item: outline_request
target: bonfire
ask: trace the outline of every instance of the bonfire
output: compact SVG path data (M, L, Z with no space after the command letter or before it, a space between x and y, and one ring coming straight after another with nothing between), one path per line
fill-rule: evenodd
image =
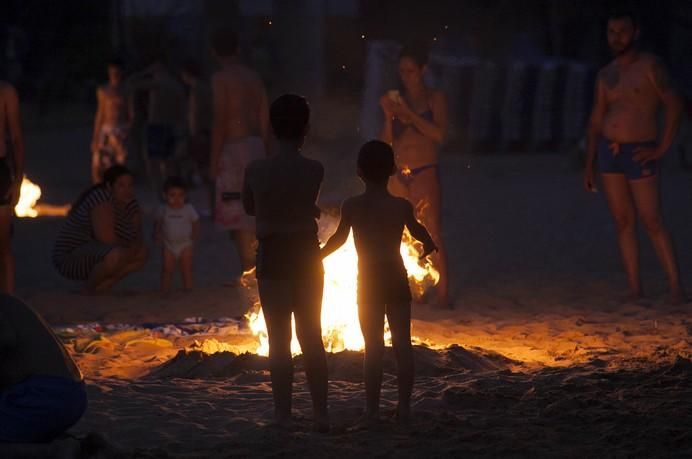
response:
M339 352L345 350L364 350L364 343L359 324L357 309L357 255L352 232L343 246L324 260L325 279L322 306L322 331L325 348L328 352ZM436 285L439 280L439 274L429 259L418 260L423 247L405 231L400 250L408 274L414 297L420 298L427 288ZM266 327L260 304L258 301L254 307L246 316L253 334L258 338L257 354L267 356L269 348ZM295 323L293 321L293 338L290 349L294 355L300 354L300 346L296 338ZM390 334L385 320L385 340L390 343ZM255 273L246 273L247 278Z

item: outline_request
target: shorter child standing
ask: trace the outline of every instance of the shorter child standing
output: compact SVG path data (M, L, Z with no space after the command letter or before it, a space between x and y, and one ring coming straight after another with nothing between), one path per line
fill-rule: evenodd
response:
M163 190L165 203L158 210L155 223L154 236L156 241L163 243L162 259L161 288L162 292L169 292L171 285L172 275L178 262L182 272L184 289L191 290L193 285L192 271L193 249L193 242L198 238L199 230L199 218L198 214L192 205L186 202L186 185L180 177L170 177L165 181Z
M364 376L366 393L366 422L377 421L379 417L379 402L382 379L382 363L384 348L384 320L386 314L392 335L392 342L396 357L398 374L398 396L397 419L404 424L409 418L411 396L414 378L413 358L410 332L411 314L411 296L405 267L400 252L402 234L405 226L416 240L423 242L423 258L437 249L427 230L415 219L412 205L407 199L392 196L387 189L389 179L396 171L393 152L388 144L375 140L367 143L361 148L358 159L358 174L365 184L365 193L347 199L343 204L338 229L321 250L324 258L345 243L352 227L358 258L358 311L360 324L365 343Z

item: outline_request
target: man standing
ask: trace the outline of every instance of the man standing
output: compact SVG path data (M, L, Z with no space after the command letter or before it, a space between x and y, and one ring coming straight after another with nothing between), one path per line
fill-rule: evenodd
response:
M11 294L14 290L14 260L11 250L11 229L14 206L18 203L24 172L24 146L20 120L19 100L15 88L6 82L0 80L0 291ZM8 153L8 142L10 148Z
M178 166L180 139L185 129L185 97L184 88L170 71L163 55L157 55L153 63L145 69L132 77L132 90L146 90L148 94L148 101L146 123L147 165L152 187L156 195L158 195L167 176L179 173Z
M108 63L108 84L101 86L97 89L97 112L95 117L91 148L92 152L92 183L101 183L103 171L116 164L124 164L127 158L127 135L132 118L131 108L123 83L123 69L120 61L114 60Z
M238 57L238 38L234 31L227 29L220 29L213 35L213 48L222 68L212 75L213 113L210 166L210 173L216 184L215 221L221 227L230 231L240 258L241 270L246 271L254 267L254 218L245 214L240 198L245 168L251 161L263 158L268 150L269 132L267 95L260 78L255 72L241 63Z
M615 12L609 16L607 33L609 46L615 56L614 60L599 72L595 90L595 101L587 133L587 165L584 178L584 187L592 191L596 190L594 168L596 157L607 201L617 227L619 245L632 299L640 299L643 295L639 272L638 242L635 219L638 214L667 276L672 303L682 303L685 298L680 282L678 268L670 235L664 224L660 207L659 184L660 161L673 142L680 120L682 107L680 99L672 87L666 70L660 60L654 56L640 51L636 47L639 29L635 16L628 12ZM657 127L657 114L662 106L664 114L664 122L660 136Z

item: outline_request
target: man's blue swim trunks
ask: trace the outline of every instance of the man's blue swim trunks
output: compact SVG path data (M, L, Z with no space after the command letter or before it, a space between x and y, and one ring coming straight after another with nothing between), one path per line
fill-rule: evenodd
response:
M32 376L0 392L0 442L11 443L30 443L49 442L63 433L77 422L85 412L87 405L87 396L84 382L56 376Z
M648 162L644 165L635 161L634 157L637 148L646 147L655 147L657 142L653 141L624 144L610 141L604 138L600 138L598 142L598 159L599 171L603 174L624 174L628 180L634 180L646 178L654 176L658 174L661 162L657 160Z

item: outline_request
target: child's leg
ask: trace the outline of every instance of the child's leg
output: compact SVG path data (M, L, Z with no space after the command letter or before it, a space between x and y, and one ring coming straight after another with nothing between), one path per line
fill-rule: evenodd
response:
M289 421L291 416L293 372L293 365L290 345L292 336L291 319L292 299L290 295L290 285L287 281L270 279L258 279L258 289L263 312L266 324L269 343L269 363L276 420L281 423Z
M410 402L414 378L414 365L410 331L411 315L411 308L410 303L393 305L387 307L387 317L392 336L392 341L397 361L398 379L398 404L397 413L401 421L407 421L410 410Z
M183 250L180 255L180 262L183 280L184 290L191 290L193 287L193 247L191 243L190 245Z
M364 371L364 379L366 391L366 416L370 418L377 418L379 415L379 403L382 380L382 362L384 350L384 322L385 304L359 304L359 321L365 344Z
M162 261L161 284L161 291L165 293L170 291L173 271L174 271L176 263L176 258L172 251L164 247L162 253Z
M329 428L328 419L327 397L328 387L328 375L327 364L321 330L321 306L323 294L323 274L319 273L311 279L305 279L304 284L296 287L296 304L294 311L297 337L303 352L306 375L313 404L313 408L317 431L324 431Z

